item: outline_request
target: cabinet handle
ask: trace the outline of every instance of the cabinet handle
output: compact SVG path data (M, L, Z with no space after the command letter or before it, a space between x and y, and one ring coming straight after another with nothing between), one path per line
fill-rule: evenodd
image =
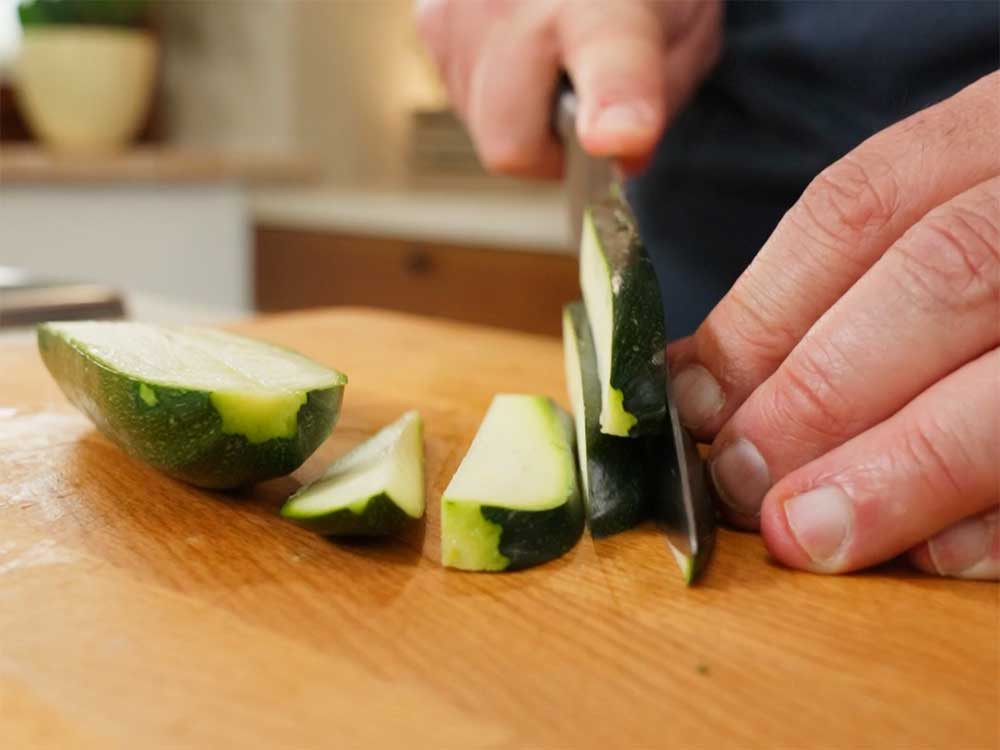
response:
M425 274L431 271L433 265L431 255L424 250L420 249L413 249L404 257L404 268L409 274L420 275Z

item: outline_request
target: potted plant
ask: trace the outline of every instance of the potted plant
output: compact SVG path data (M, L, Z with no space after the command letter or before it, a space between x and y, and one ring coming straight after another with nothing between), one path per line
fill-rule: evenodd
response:
M18 100L25 118L35 135L48 145L59 150L90 153L107 151L124 146L136 135L147 113L156 77L158 44L147 23L149 4L148 0L26 0L18 8L24 34L16 70Z

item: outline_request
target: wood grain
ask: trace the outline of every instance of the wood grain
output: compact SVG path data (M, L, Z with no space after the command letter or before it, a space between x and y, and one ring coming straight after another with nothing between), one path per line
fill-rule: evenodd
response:
M560 348L557 340L386 313L343 310L262 318L237 328L300 350L349 373L345 410L335 434L295 476L234 494L208 493L178 483L126 458L66 405L28 343L0 346L0 748L412 747L417 748L996 748L1000 740L997 585L933 580L896 567L840 578L790 572L770 562L757 536L723 531L713 563L700 587L686 590L658 532L648 525L598 544L587 538L562 560L517 574L465 574L439 568L437 501L495 391L547 392L564 402ZM291 526L275 515L281 500L328 461L414 405L425 414L430 511L426 523L386 543L331 543Z
M463 246L454 244L259 225L255 234L255 296L257 309L268 312L334 305L377 307L556 336L561 330L562 305L580 297L576 257L547 252Z

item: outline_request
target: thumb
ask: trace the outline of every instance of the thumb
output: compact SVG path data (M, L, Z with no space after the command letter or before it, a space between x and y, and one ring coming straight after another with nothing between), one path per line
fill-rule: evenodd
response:
M666 119L666 37L662 21L647 6L639 4L615 4L613 14L604 3L573 4L574 13L559 25L563 61L574 84L579 103L577 129L580 142L587 151L596 156L611 156L626 160L642 160L653 150L664 128Z

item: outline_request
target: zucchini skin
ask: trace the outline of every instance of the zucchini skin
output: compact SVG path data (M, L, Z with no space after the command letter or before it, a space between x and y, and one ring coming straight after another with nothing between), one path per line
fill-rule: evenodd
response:
M505 570L515 570L534 566L558 558L570 550L581 537L585 526L582 501L578 493L566 503L551 509L542 511L524 511L492 506L480 506L480 512L485 519L501 528L498 550L509 562Z
M606 538L634 527L649 516L647 485L640 457L641 450L638 445L631 444L622 446L603 446L594 452L599 455L588 454L588 465L590 488L590 513L589 522L591 534L594 538ZM603 436L611 440L630 440L619 438Z
M593 340L585 306L581 301L566 305L564 312L570 323L572 340L563 343L568 346L576 346L583 394L586 449L586 466L580 465L579 470L587 473L587 490L583 493L591 535L596 538L608 537L633 527L649 516L648 483L644 468L644 450L632 439L603 434L600 427L601 389Z
M281 515L301 527L325 536L346 536L373 537L389 535L399 531L414 519L403 511L386 493L382 492L369 499L360 514L346 507L326 514L307 517L290 514L283 509Z
M620 280L617 290L613 290L612 348L609 375L610 386L622 392L623 408L637 420L629 431L629 437L660 433L666 413L666 390L665 359L666 337L661 293L655 269L639 236L635 221L627 207L619 202L605 202L590 208L594 228L606 258L612 277Z
M296 434L287 438L273 438L257 443L250 442L244 435L222 432L222 417L211 402L211 392L168 387L134 379L108 367L42 324L38 329L38 347L44 363L69 401L88 417L105 436L130 456L182 481L209 489L229 489L286 475L297 469L329 435L339 415L343 394L343 384L309 392L296 417Z
M582 535L585 525L585 514L576 461L572 418L549 397L525 394L502 394L496 395L473 443L474 447L499 399L517 399L539 410L542 420L531 427L545 432L524 437L523 425L502 428L499 451L507 442L527 439L536 451L551 451L550 460L559 463L552 469L559 472L555 485L538 491L554 495L539 497L537 505L524 503L516 507L504 506L502 500L485 497L468 500L452 494L455 476L441 499L441 540L442 562L446 567L479 572L513 571L537 565L559 557L572 548Z

